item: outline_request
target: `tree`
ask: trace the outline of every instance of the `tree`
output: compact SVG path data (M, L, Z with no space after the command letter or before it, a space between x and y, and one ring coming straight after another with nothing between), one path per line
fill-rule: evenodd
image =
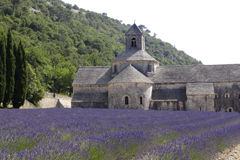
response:
M66 8L71 9L72 7L72 5L68 3L65 5Z
M0 38L0 104L3 101L5 92L6 84L6 48L5 43L6 45L5 35L3 31L1 34L0 32L0 34L2 38L1 40Z
M31 65L27 63L28 82L28 86L26 99L33 103L37 103L38 101L42 99L45 93L45 92L42 86L41 85L40 81L37 79L36 74L34 69Z
M13 11L15 9L18 4L20 4L20 0L11 0L11 1L13 5Z
M152 32L148 29L147 28L145 32L149 34L150 33Z
M142 30L145 30L147 28L143 25L139 25L138 27Z
M6 86L4 99L3 103L3 107L5 107L5 109L11 100L14 90L15 80L14 82L15 68L15 58L13 52L13 46L11 30L9 28L7 36L6 58L6 66L7 70L6 75Z
M25 56L25 52L23 47L21 43L21 41L17 50L17 48L15 44L14 47L16 61L15 80L15 84L13 98L12 103L13 101L13 107L15 108L19 108L23 105L26 98L28 82L27 76L27 72Z
M78 10L79 10L79 7L75 4L73 7L73 9Z

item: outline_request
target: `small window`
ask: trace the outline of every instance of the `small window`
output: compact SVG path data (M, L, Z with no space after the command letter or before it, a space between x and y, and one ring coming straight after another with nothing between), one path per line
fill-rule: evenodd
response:
M199 107L199 110L202 111L202 107Z
M114 96L112 94L111 98L111 102L113 106L114 104Z
M114 73L118 72L117 71L117 65L114 65Z
M152 66L149 62L148 67L148 72L152 72Z
M140 103L142 106L143 102L143 97L141 95L140 99Z
M134 48L136 48L136 38L132 38L131 41L131 46Z
M229 98L229 94L227 92L225 95L226 100L227 99Z
M125 99L125 105L128 105L128 96L126 96Z
M215 99L218 99L218 95L219 94L215 93Z

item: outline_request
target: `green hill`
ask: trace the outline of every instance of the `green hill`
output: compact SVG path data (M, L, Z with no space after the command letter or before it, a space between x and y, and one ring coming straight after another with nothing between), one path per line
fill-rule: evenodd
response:
M11 27L14 39L17 44L21 40L25 48L27 61L31 64L46 91L61 93L71 92L71 84L75 76L78 66L102 66L111 65L111 61L125 49L125 38L124 33L130 28L130 24L126 25L115 19L93 12L80 9L76 5L72 6L61 1L53 0L46 1L44 0L0 0L0 29L6 32ZM189 56L183 51L178 50L170 44L162 41L151 36L144 31L146 42L146 51L161 63L159 65L178 65L201 64L201 62Z

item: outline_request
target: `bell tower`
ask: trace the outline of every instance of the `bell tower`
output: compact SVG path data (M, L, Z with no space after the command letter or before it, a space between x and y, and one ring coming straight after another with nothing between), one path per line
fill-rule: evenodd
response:
M143 33L141 31L138 26L134 23L131 27L126 33L125 35L126 43L126 50L130 49L145 50L145 41Z

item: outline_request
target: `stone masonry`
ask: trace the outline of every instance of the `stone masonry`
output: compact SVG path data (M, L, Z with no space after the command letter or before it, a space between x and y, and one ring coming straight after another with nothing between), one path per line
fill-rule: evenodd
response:
M125 35L126 39L126 50L113 60L111 66L103 67L80 67L72 84L74 92L70 107L95 108L124 109L130 108L133 109L142 109L146 110L150 109L161 110L181 110L204 111L225 111L229 112L236 111L240 112L240 64L226 65L199 65L177 66L159 66L159 62L145 51L145 38L141 31L134 23Z

